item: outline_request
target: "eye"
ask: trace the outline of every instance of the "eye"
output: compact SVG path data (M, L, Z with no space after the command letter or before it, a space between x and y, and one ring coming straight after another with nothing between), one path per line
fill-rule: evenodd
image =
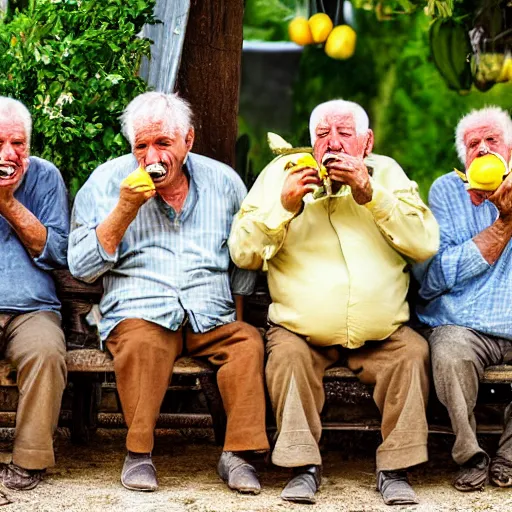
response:
M171 146L171 143L166 141L161 141L157 143L159 144L158 145L162 147L167 147Z
M475 148L477 146L478 142L476 141L471 141L469 145L469 148Z
M488 142L495 143L496 141L497 140L493 137L487 137L486 141Z
M328 135L329 132L325 131L327 132L321 132L317 133L317 137L322 138Z
M136 149L141 150L146 148L147 146L146 144L142 143L140 143L135 146Z

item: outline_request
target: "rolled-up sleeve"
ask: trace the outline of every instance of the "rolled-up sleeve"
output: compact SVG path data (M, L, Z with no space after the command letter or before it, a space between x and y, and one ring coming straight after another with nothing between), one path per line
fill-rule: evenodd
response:
M458 226L456 222L461 222L458 216L453 214L453 210L457 210L457 195L448 185L437 182L432 186L429 196L430 206L440 226L441 234L440 250L429 262L414 269L415 276L421 282L420 296L426 300L430 300L448 291L461 287L469 280L485 272L491 267L482 255L472 238L465 240L458 239L463 231L462 226Z
M73 276L86 282L92 282L109 270L114 267L119 257L118 248L113 255L108 254L104 249L98 239L96 229L103 219L98 219L98 206L102 200L102 193L87 182L76 196L71 219L71 232L69 237L68 256L69 269Z
M67 250L69 230L69 212L67 191L64 182L60 173L56 168L52 166L51 172L47 172L38 184L39 190L38 199L35 203L35 213L37 217L46 229L47 234L45 244L42 251L38 256L33 258L34 263L40 268L44 270L52 270L58 268L64 268L67 264Z

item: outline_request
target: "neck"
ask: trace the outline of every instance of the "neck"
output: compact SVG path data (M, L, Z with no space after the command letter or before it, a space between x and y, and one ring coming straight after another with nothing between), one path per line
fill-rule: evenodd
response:
M166 203L174 209L177 213L181 212L187 196L189 188L189 185L187 177L185 173L181 172L174 181L163 189L158 191L159 194Z

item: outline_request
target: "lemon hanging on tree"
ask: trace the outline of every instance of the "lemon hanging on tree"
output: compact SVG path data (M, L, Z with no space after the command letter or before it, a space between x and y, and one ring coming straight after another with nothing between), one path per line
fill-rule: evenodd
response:
M334 59L340 59L344 60L352 57L355 51L357 35L353 28L345 24L334 27L328 37L324 48L327 55Z
M325 13L319 12L310 17L308 21L309 27L310 28L313 40L316 43L322 43L326 41L333 28L333 23L329 16Z
M308 21L305 17L301 16L297 16L290 22L288 28L290 40L301 46L312 44L314 41L310 28Z

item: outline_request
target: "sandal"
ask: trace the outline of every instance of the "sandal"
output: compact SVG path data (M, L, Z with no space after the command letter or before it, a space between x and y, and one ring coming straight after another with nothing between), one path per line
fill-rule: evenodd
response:
M490 479L493 484L500 487L512 487L512 461L509 460L501 456L498 455L493 458L490 468Z
M489 457L485 454L479 453L474 456L468 461L462 465L454 480L453 485L456 489L462 492L467 492L483 490L487 481L489 470Z

